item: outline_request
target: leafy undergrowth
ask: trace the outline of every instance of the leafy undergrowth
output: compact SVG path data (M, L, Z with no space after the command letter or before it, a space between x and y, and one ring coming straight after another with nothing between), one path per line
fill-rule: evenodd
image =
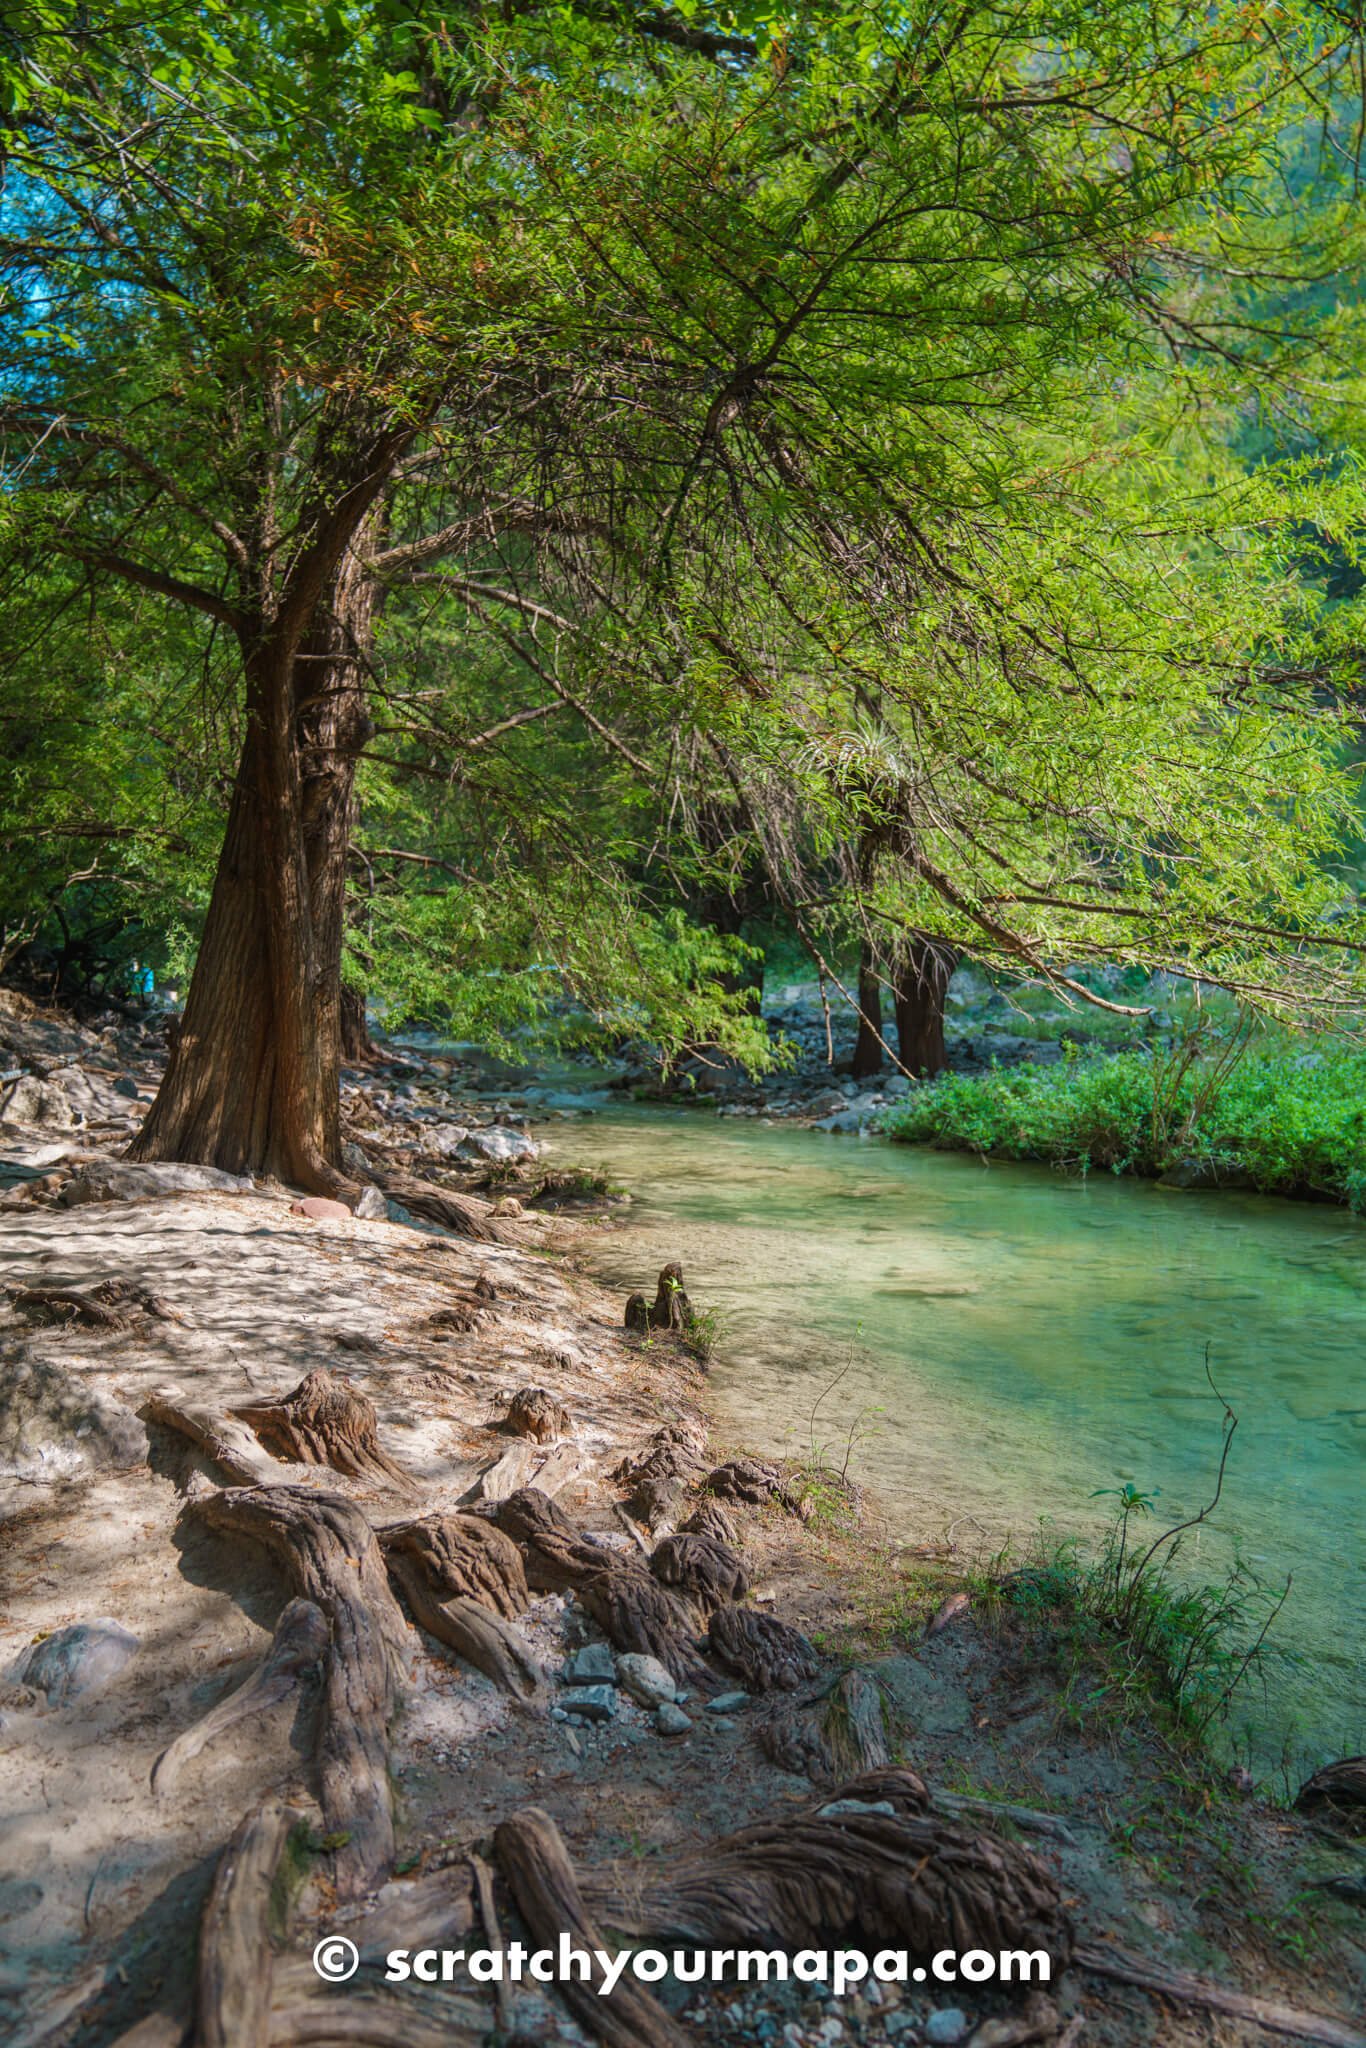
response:
M883 1127L893 1140L1014 1159L1156 1177L1190 1166L1206 1172L1211 1183L1239 1179L1266 1193L1328 1196L1358 1210L1366 1209L1366 1050L1340 1045L1309 1052L1237 1045L1214 1052L1179 1048L1121 1053L1110 1058L1070 1059L1053 1068L1017 1066L974 1077L949 1075L919 1089L886 1116Z

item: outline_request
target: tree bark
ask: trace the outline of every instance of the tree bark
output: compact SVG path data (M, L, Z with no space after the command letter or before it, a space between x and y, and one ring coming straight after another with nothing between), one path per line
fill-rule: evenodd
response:
M958 957L955 949L941 942L916 935L900 949L892 971L899 1055L902 1066L912 1075L935 1075L948 1065L944 1034L945 997Z
M883 1065L881 980L876 970L870 945L865 940L860 947L857 992L859 1015L858 1033L851 1068L852 1077L859 1081L878 1073Z
M342 1056L347 1064L354 1067L367 1064L377 1057L377 1049L369 1033L364 995L344 982L340 991L340 1020Z
M134 1159L196 1161L243 1173L265 1174L328 1196L348 1190L340 1155L341 964L347 853L353 824L355 767L370 730L364 682L380 591L365 565L381 515L372 508L337 561L305 635L292 647L284 625L248 651L246 731L224 844L183 1020L157 1097L129 1154Z

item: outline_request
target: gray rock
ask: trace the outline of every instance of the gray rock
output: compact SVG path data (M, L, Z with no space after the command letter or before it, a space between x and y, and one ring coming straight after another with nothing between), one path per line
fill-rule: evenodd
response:
M845 1098L841 1092L833 1090L826 1090L814 1096L806 1106L808 1114L814 1117L822 1117L841 1112L845 1109Z
M587 1686L614 1685L617 1672L616 1661L610 1645L600 1642L592 1642L582 1646L568 1659L561 1674L563 1682L569 1686Z
M512 1163L539 1157L539 1147L523 1132L500 1125L495 1125L470 1131L457 1149L457 1157L496 1163Z
M97 1076L76 1065L52 1071L48 1076L48 1084L62 1090L72 1110L86 1118L121 1119L127 1115L126 1100L101 1076Z
M617 1658L617 1675L619 1684L640 1705L651 1708L676 1699L676 1685L672 1676L659 1660L646 1654L626 1653Z
M62 1192L64 1206L82 1206L93 1203L128 1200L175 1194L206 1192L250 1194L255 1192L253 1180L203 1165L166 1162L139 1164L111 1161L84 1169Z
M925 2026L925 2039L927 2043L936 2044L936 2048L951 2048L964 2039L969 2029L968 2017L959 2008L944 2008L930 2013Z
M372 1185L368 1185L363 1190L353 1212L359 1220L383 1220L387 1219L388 1205L385 1198L379 1189Z
M892 1803L885 1801L868 1802L853 1798L834 1800L819 1810L818 1817L825 1818L857 1814L877 1814L896 1818L896 1809Z
M0 1478L35 1480L70 1478L84 1471L126 1468L140 1464L147 1455L147 1433L139 1418L94 1380L85 1378L52 1359L32 1354L6 1360L0 1373Z
M818 1121L814 1128L833 1133L852 1133L858 1131L860 1120L857 1110L847 1109L839 1113L825 1117Z
M732 1717L725 1715L715 1715L712 1724L718 1731L727 1732L733 1732L739 1727L739 1723Z
M140 1090L138 1082L131 1076L124 1075L117 1078L112 1085L114 1094L126 1100L140 1100Z
M687 1714L672 1701L662 1701L655 1711L655 1724L661 1735L672 1736L684 1734L691 1729L692 1723Z
M898 1099L908 1096L911 1091L911 1083L905 1075L899 1074L893 1074L883 1085L883 1093L891 1098Z
M569 1714L592 1720L608 1720L615 1716L617 1709L617 1693L611 1685L580 1685L565 1693L563 1704Z
M60 1708L109 1684L141 1648L140 1640L108 1616L67 1626L25 1651L12 1671L16 1681L42 1693L51 1707Z
M891 2014L885 2022L885 2030L889 2038L894 2040L914 2034L918 2024L917 2016L913 2013L902 2010Z
M358 1143L349 1140L343 1143L341 1150L342 1165L352 1172L367 1172L371 1170L371 1163L369 1157Z
M442 1123L424 1134L422 1141L423 1150L434 1156L453 1159L463 1156L462 1149L471 1135L468 1126L452 1123Z
M713 1697L707 1704L706 1711L711 1714L717 1715L733 1713L749 1705L750 1696L744 1691L734 1691Z
M70 1128L76 1121L70 1100L62 1089L31 1075L22 1075L0 1089L0 1121L53 1129Z

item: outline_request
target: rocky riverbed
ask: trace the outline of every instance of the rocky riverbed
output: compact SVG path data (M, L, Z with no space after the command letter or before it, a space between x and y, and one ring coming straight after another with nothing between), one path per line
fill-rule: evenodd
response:
M272 2042L752 2042L798 2047L1252 2042L1268 2014L1307 2038L1346 2043L1362 1975L1357 1858L1346 1837L1260 1805L1142 1721L1089 1715L1059 1642L974 1596L953 1559L818 1472L760 1464L710 1434L704 1373L674 1279L642 1270L636 1330L577 1262L574 1219L611 1196L542 1169L537 1124L592 1109L584 1090L496 1074L474 1056L405 1045L347 1076L347 1160L369 1190L365 1216L190 1168L129 1170L118 1159L156 1083L163 1027L117 1017L84 1028L0 996L0 1255L7 1289L0 1317L0 1813L0 2027L24 2048ZM934 1928L937 1946L1048 1946L1059 1970L1046 1992L889 1982L835 1999L821 1983L638 1986L605 2023L595 1993L474 1982L388 1987L371 1961L345 1990L321 1984L308 1959L320 1933L346 1934L362 1953L545 1937L551 1922L626 1932L677 1928L683 1895L727 1946L884 1947ZM703 1305L705 1274L680 1282Z

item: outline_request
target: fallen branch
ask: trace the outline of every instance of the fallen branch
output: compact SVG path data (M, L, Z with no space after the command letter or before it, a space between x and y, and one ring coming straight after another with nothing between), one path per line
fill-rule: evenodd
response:
M207 1404L186 1401L177 1387L154 1390L142 1406L145 1417L189 1439L237 1485L272 1484L280 1475L277 1463L263 1448L251 1430L234 1417Z
M1325 2048L1366 2048L1366 2038L1342 2021L1220 1986L1134 1955L1122 1949L1087 1945L1077 1948L1074 1959L1078 1967L1093 1975L1134 1986L1156 1996L1249 2020L1268 2031L1313 2043Z

